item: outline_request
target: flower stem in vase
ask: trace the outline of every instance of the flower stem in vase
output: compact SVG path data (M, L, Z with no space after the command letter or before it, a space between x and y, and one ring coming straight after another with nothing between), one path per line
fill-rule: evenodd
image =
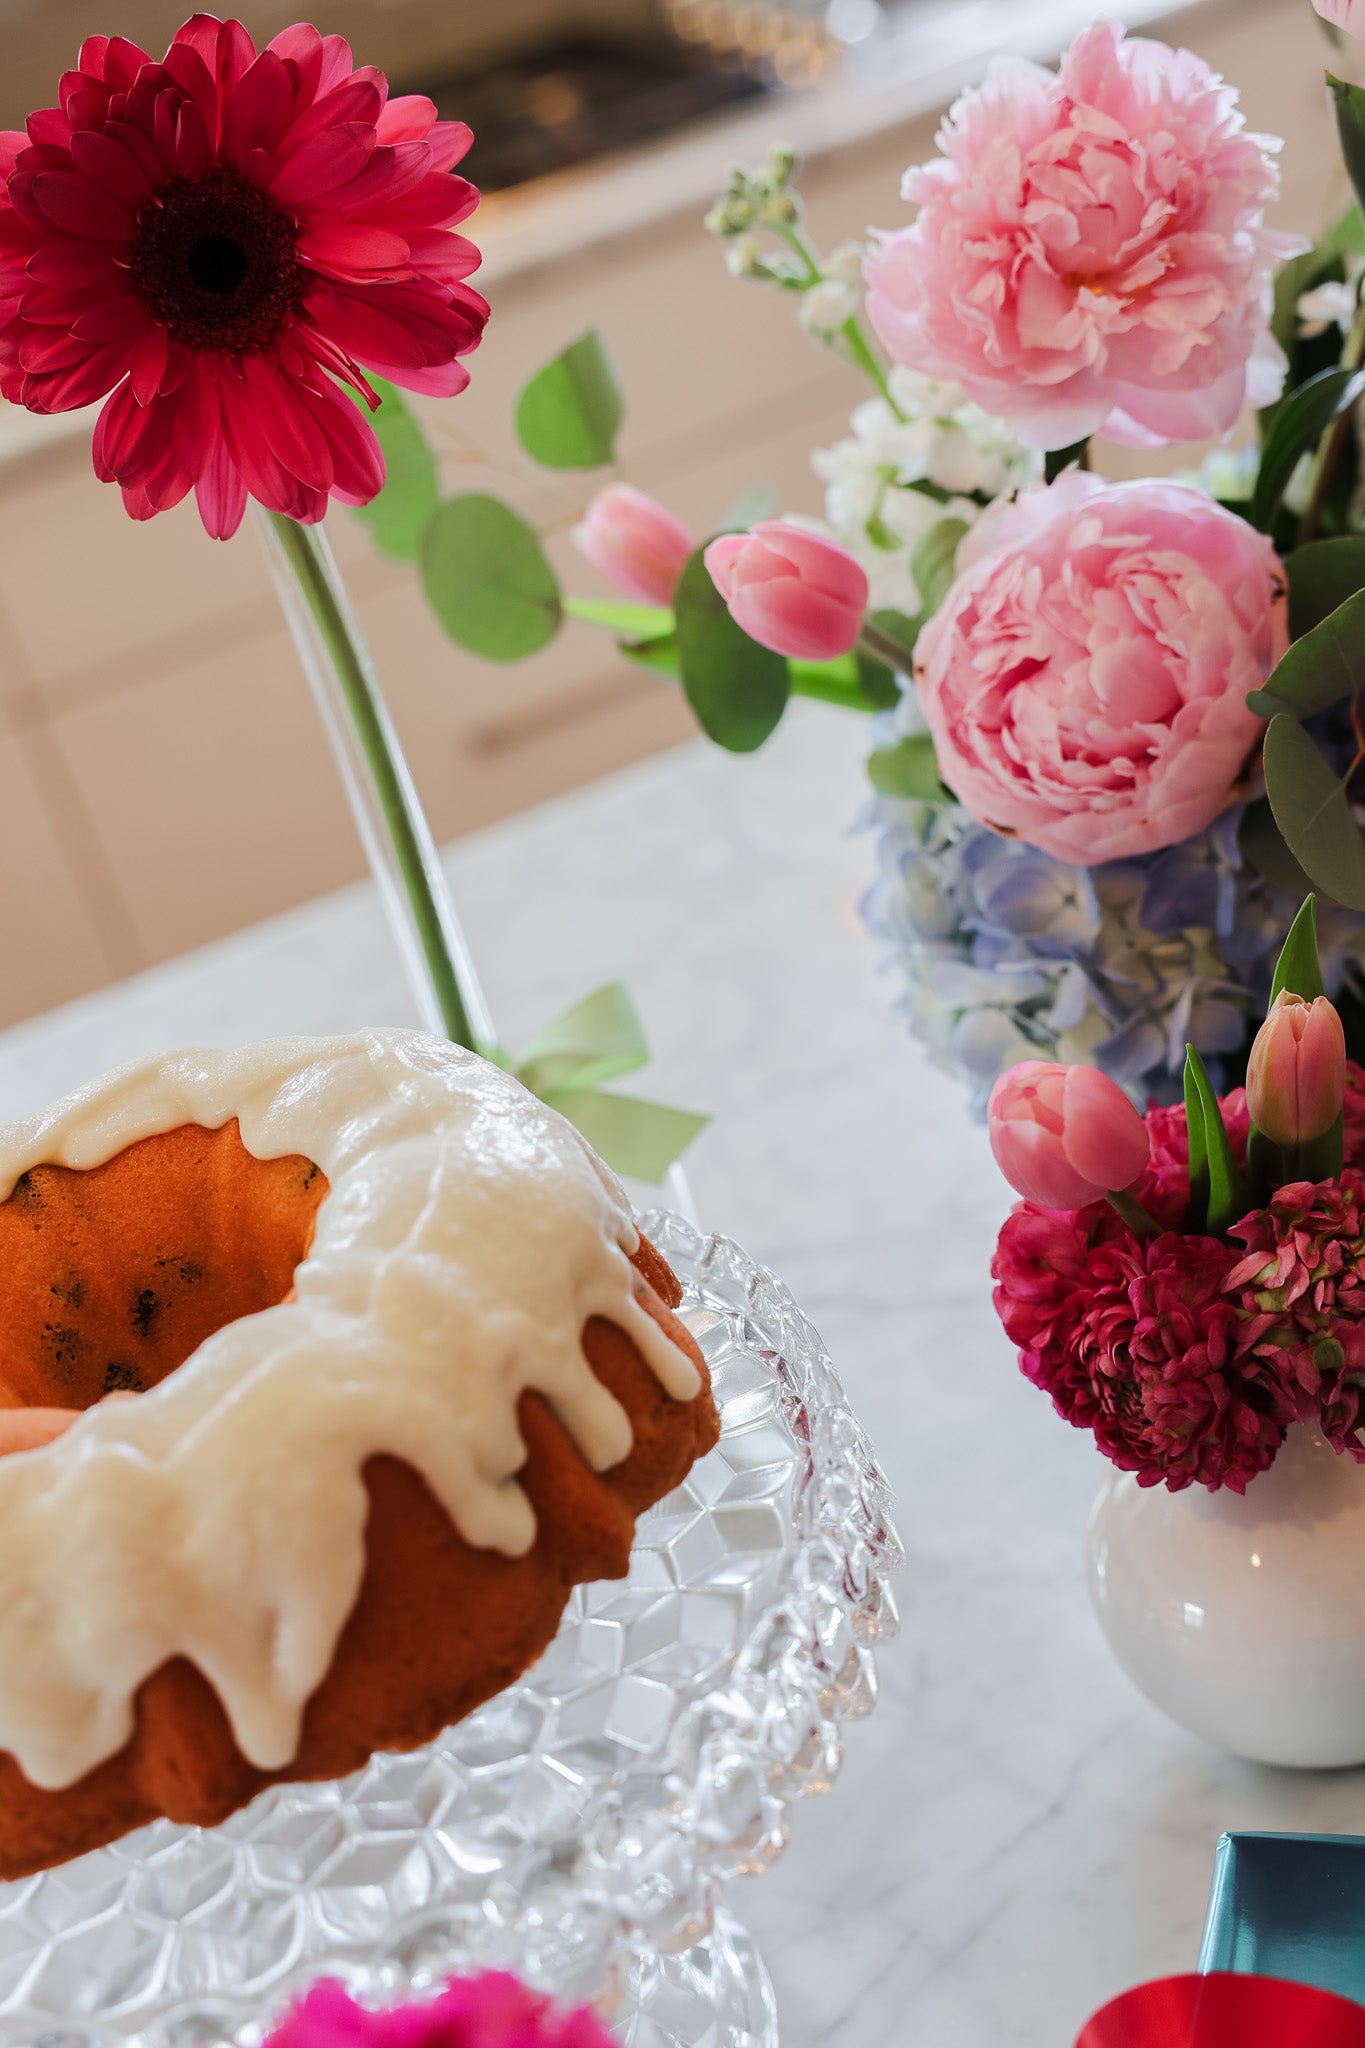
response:
M395 732L372 661L323 527L302 525L284 515L261 513L257 518L274 579L351 806L352 813L426 1028L489 1057L497 1047L492 1021L467 948L430 829Z

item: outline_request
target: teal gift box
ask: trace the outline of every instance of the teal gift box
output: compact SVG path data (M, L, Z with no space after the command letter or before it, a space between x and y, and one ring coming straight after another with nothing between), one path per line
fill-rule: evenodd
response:
M1288 1979L1320 1987L1365 2006L1365 1837L1232 1832L1220 1839L1198 1967L1199 1972L1226 1971Z

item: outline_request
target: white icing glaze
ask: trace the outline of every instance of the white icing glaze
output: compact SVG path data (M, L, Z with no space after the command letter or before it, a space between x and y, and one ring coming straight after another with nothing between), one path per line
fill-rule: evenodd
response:
M301 1153L323 1169L331 1184L293 1300L223 1327L154 1391L90 1410L55 1444L0 1459L0 1740L35 1786L61 1789L122 1748L132 1732L135 1690L172 1655L189 1656L217 1689L244 1756L265 1770L284 1768L297 1752L303 1706L325 1675L362 1580L367 1498L360 1474L367 1457L386 1451L416 1466L469 1542L519 1556L534 1542L534 1513L515 1476L525 1457L515 1414L524 1389L544 1395L594 1470L608 1470L630 1450L630 1420L592 1372L579 1341L587 1318L602 1314L631 1336L669 1394L685 1401L700 1389L695 1367L641 1306L629 1256L639 1244L625 1192L573 1128L495 1067L415 1031L375 1030L338 1040L272 1040L229 1052L191 1050L148 1060L103 1078L33 1118L0 1129L0 1199L37 1163L93 1168L139 1138L190 1123L217 1129L236 1115L247 1150L262 1159Z

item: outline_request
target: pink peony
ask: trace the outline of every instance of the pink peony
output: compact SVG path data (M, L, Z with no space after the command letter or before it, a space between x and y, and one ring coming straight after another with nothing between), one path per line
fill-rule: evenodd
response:
M902 195L921 207L913 226L878 238L866 267L870 318L895 360L932 377L955 381L1032 448L1060 449L1097 431L1137 445L1156 446L1227 432L1245 405L1263 406L1280 395L1286 364L1268 329L1272 275L1279 262L1305 245L1264 227L1264 209L1278 194L1275 139L1246 134L1236 95L1199 59L1100 22L1080 35L1055 75L1022 60L997 59L985 85L961 97L939 136L940 157L906 174Z
M977 821L1071 863L1091 864L1150 853L1204 830L1232 799L1263 725L1245 705L1288 646L1283 579L1271 542L1193 487L1161 480L1105 485L1092 476L1071 472L1049 488L1027 492L967 545L967 566L917 644L914 673L944 779Z
M1294 1408L1273 1360L1254 1353L1226 1287L1235 1254L1217 1239L1169 1234L1141 1240L1096 1208L1067 1219L1051 1219L1045 1236L1032 1205L1023 1204L1006 1220L992 1269L997 1282L996 1306L1012 1339L1027 1332L1020 1367L1073 1426L1091 1430L1103 1454L1145 1486L1163 1483L1173 1492L1198 1481L1212 1490L1225 1484L1238 1493L1275 1458ZM1091 1240L1078 1274L1076 1236L1080 1231ZM1060 1253L1062 1262L1049 1284L1040 1269Z
M1365 0L1313 0L1314 9L1322 19L1354 38L1365 39Z
M1028 1060L1008 1070L996 1081L988 1103L989 1137L995 1160L1009 1183L1027 1199L1053 1209L1075 1210L1114 1190L1130 1188L1149 1162L1149 1138L1142 1118L1116 1083L1096 1068Z
M264 2048L616 2048L615 2040L589 2010L560 2008L510 1974L492 1972L452 1980L438 1997L376 2013L354 2003L339 1983L328 1980L314 1986L268 2039Z
M617 483L599 491L589 505L583 521L573 529L571 537L578 550L601 575L628 598L650 606L670 607L679 578L696 545L694 537L669 510L633 486Z
M766 521L757 523L749 534L725 534L706 548L706 567L736 622L755 642L790 658L812 661L830 660L851 650L860 636L870 592L866 573L848 552L830 539L785 522Z

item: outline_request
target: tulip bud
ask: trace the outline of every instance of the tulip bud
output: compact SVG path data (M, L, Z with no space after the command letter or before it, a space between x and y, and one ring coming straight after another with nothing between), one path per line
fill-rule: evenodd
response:
M599 491L590 504L583 522L574 528L571 536L580 553L619 591L638 602L661 607L671 606L677 582L697 543L689 532L667 509L631 485L616 484Z
M1047 1208L1073 1210L1132 1186L1148 1164L1151 1143L1145 1122L1119 1087L1098 1069L1029 1060L1014 1067L997 1080L988 1105L989 1136L993 1154L1007 1180L1025 1199Z
M1252 1047L1247 1074L1247 1098L1253 1122L1263 1135L1281 1148L1299 1148L1319 1138L1331 1129L1342 1112L1347 1078L1346 1049L1342 1021L1325 995L1310 1002L1284 989L1278 996Z
M749 534L726 534L711 544L704 555L707 569L736 622L754 640L777 653L800 660L823 661L850 652L860 637L868 604L869 588L866 573L844 548L820 535L784 522L759 521Z
M1323 20L1354 38L1365 39L1365 0L1312 0L1315 10Z

